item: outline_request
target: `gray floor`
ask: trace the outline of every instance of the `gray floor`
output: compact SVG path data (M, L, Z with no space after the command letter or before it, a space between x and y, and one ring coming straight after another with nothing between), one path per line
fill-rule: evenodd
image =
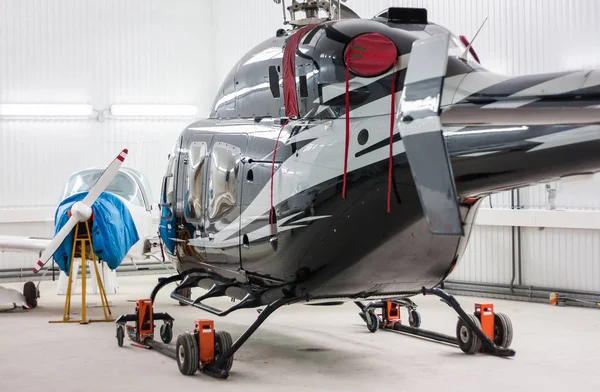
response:
M64 297L55 294L55 282L48 281L41 284L42 296L39 309L0 314L0 391L177 391L215 388L219 390L260 391L330 390L353 391L415 390L425 388L447 391L505 391L509 390L558 391L600 391L600 338L600 310L494 300L496 310L509 314L516 329L512 347L518 352L511 360L482 355L468 356L455 347L385 331L370 334L357 314L357 307L351 303L334 307L289 306L276 312L236 355L229 380L215 380L199 373L190 378L180 374L174 361L157 353L129 346L117 347L114 323L76 324L49 324L48 320L61 319ZM128 301L148 296L157 276L119 277L120 294L110 296L114 316L133 311L134 304ZM456 313L433 297L416 297L423 319L423 327L454 335ZM205 313L178 305L167 297L169 290L164 290L158 298L157 308L175 317L175 334L192 328L194 319L211 317ZM236 338L256 317L256 310L243 310L215 321L217 330L227 330ZM461 297L461 302L469 311L478 298ZM73 307L78 312L81 296L74 296ZM211 304L229 306L229 301L215 300ZM100 315L101 308L90 308L90 315ZM99 297L89 296L88 301L98 305ZM10 283L4 286L19 288L23 285Z

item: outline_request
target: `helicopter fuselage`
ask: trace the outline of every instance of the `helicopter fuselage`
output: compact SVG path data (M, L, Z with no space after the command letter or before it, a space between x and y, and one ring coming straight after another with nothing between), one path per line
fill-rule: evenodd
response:
M416 293L422 287L432 287L445 279L464 253L479 203L485 195L556 178L600 170L600 129L599 125L551 124L512 126L488 124L444 127L444 136L452 168L464 231L463 235L434 235L428 226L399 132L389 129L397 110L392 104L392 88L398 104L413 41L448 31L432 23L416 24L396 23L381 15L371 20L338 20L307 27L295 47L291 37L299 31L281 31L249 52L235 65L217 93L209 118L188 125L176 142L163 184L161 234L169 255L179 271L195 268L206 274L205 289L215 282L236 282L239 289L229 294L240 299L248 292L259 293L264 304L287 295L304 300L370 298ZM458 107L477 108L496 107L586 107L598 104L600 74L596 71L505 77L488 71L475 62L460 57L465 48L457 37L452 36L441 102L442 111ZM343 54L356 37L374 32L393 41L398 53L393 66L374 77L361 77L347 69ZM290 90L294 92L297 115L290 116ZM349 133L347 167L343 164L347 129ZM391 153L393 165L391 178L388 171ZM344 195L343 172L348 174ZM391 199L389 212L386 207L389 193Z

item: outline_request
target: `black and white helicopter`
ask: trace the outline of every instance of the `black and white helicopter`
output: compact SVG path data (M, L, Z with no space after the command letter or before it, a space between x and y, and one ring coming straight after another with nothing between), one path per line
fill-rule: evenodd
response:
M600 69L511 77L495 74L482 67L468 41L429 21L426 9L390 8L370 19L362 19L337 1L291 1L289 30L282 29L242 57L219 88L209 118L189 125L176 141L162 187L160 235L179 274L162 280L152 291L151 300L167 284L179 282L170 298L221 317L239 309L264 307L255 322L234 342L223 342L213 369L227 374L234 354L269 315L283 305L341 300L356 301L369 327L379 323L373 309L420 294L438 295L459 313L458 327L465 332L460 348L469 353L482 345L491 355L514 356L506 335L497 342L484 335L477 319L466 313L455 299L439 287L461 258L481 199L490 194L536 183L600 170ZM222 296L239 300L223 311L202 303L205 299ZM189 296L194 286L208 290L197 299Z

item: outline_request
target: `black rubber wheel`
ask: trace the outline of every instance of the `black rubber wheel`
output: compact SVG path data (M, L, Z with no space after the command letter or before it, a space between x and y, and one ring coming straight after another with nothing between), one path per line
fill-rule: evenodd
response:
M160 336L163 343L168 344L172 341L173 334L172 325L169 323L165 323L161 325L160 330Z
M409 324L410 326L415 328L419 328L421 324L421 316L419 312L415 310L410 310L409 313Z
M498 346L505 348L509 348L512 342L513 332L512 322L508 316L502 313L494 313L494 343Z
M195 335L189 332L184 333L179 335L177 339L176 348L176 358L179 370L184 375L194 375L198 369L199 363L199 350L197 341Z
M191 287L185 287L187 288L179 289L177 293L182 296L188 299L191 299ZM179 300L179 305L182 306L187 306L187 304L180 301Z
M214 363L220 358L232 347L233 343L231 335L225 331L219 331L215 332L214 341L214 362L206 366L207 370L214 373L219 373L224 372L227 376L233 364L234 356L229 357L223 366L222 364L219 368L215 367Z
M36 308L38 303L37 302L38 295L37 294L37 289L34 283L30 281L24 284L23 293L23 295L29 308Z
M379 319L376 314L372 311L368 311L367 313L366 311L366 324L369 331L373 333L377 331L379 328L379 323L380 325Z
M123 346L124 338L124 328L122 325L118 325L116 331L117 342L119 347L121 347Z
M482 343L480 339L474 332L471 328L463 319L459 317L456 328L456 335L460 349L464 352L468 354L473 354L479 351L481 348ZM475 316L469 313L468 316L473 323L479 328L481 328L479 319Z

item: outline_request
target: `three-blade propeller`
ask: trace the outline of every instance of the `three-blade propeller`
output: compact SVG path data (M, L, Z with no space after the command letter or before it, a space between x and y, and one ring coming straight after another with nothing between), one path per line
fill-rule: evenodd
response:
M79 223L88 220L92 214L92 206L101 194L108 186L116 175L128 153L128 149L124 149L112 162L105 170L83 200L78 202L74 203L70 211L71 215L69 219L66 223L59 231L52 240L48 247L43 252L33 269L34 273L38 273L41 269L54 254L59 247L75 226Z

